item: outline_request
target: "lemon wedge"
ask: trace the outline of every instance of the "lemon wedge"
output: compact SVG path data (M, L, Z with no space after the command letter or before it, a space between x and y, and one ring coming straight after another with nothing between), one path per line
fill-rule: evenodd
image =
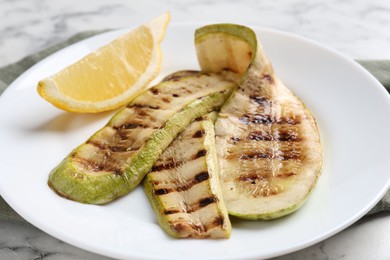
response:
M164 37L171 15L167 12L160 16L121 36L104 46L96 50L74 63L66 67L55 74L43 79L38 82L37 90L40 96L57 107L66 111L82 113L94 113L116 109L126 104L141 92L147 88L149 83L158 75L161 66L162 56L160 45Z

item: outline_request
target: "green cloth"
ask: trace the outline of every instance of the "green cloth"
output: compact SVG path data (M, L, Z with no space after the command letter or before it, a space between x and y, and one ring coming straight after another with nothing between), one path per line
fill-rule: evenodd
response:
M102 31L91 31L80 33L59 44L53 46L49 48L32 55L28 56L21 60L13 64L0 68L0 95L6 88L9 85L20 75L29 68L44 58L61 49L69 45L84 39L108 30ZM390 92L390 60L362 60L358 62L377 78L384 86ZM28 223L21 217L0 197L0 221L7 221L24 223ZM390 192L389 190L383 198L367 215L371 215L379 212L390 211Z
M358 64L359 63L374 76L377 78L379 82L381 82L384 87L390 92L390 60L357 60Z

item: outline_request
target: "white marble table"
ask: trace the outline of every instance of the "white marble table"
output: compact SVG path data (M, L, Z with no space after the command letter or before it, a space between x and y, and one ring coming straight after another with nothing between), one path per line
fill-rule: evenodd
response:
M329 0L301 1L297 0L251 1L213 1L199 0L181 1L177 0L163 1L143 1L97 0L93 1L71 0L62 1L36 0L0 0L0 66L5 65L63 40L81 31L125 27L139 24L167 10L172 13L172 22L190 21L229 22L269 27L295 33L323 43L353 58L362 59L390 59L390 1L386 0ZM390 259L390 215L385 213L358 221L349 228L322 242L297 252L283 256L277 259ZM107 258L90 253L61 242L30 225L12 224L0 222L0 259L107 259Z

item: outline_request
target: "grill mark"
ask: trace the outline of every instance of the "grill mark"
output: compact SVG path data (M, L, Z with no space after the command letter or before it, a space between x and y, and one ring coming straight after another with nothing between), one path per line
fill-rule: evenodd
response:
M176 231L180 233L180 232L184 232L189 229L195 231L195 234L191 234L188 236L193 237L207 237L204 235L207 235L207 231L208 231L217 227L223 227L224 223L225 220L223 216L218 216L213 219L213 221L206 226L197 225L193 223L183 222L171 223L171 224ZM181 210L176 209L174 210L168 210L164 211L164 214L167 215L181 213L185 213Z
M245 187L246 183L244 182L248 182L252 185L256 185L256 187L251 195L254 197L267 197L279 194L281 190L280 191L280 187L270 184L268 178L257 174L251 174L249 175L245 175L239 176L236 180L237 182L241 182Z
M206 235L208 231L213 229L216 228L223 228L224 222L225 220L223 216L216 216L208 225L204 226L205 231Z
M178 220L170 222L172 228L176 230L176 232L181 233L187 233L187 230L193 230L196 232L188 235L191 237L193 236L197 237L201 234L205 234L206 231L217 226L221 226L224 224L224 220L223 216L217 216L207 227L193 223L186 222ZM191 205L188 205L184 203L186 207L183 209L175 209L165 210L164 213L166 215L181 213L188 213L190 214L199 210L209 205L217 202L218 200L214 195L201 199Z
M166 103L170 103L171 101L167 98L165 97L164 96L161 100Z
M268 99L269 98L263 96L259 96L251 95L249 98L254 102L259 105L262 106L266 107L266 106L268 107L272 105L272 101Z
M193 76L199 74L199 71L191 70L184 70L186 71L182 71L176 72L166 76L163 80L163 82L166 81L178 81L182 78L184 77Z
M298 133L293 131L276 131L273 135L264 131L256 131L249 133L249 134L247 138L248 140L263 141L270 141L291 142L297 142L302 140L302 138L298 137Z
M195 179L197 183L199 183L203 181L208 180L210 176L208 172L207 171L203 171L205 172L202 172L196 175L194 179Z
M104 150L108 149L111 150L109 145L105 143L100 142L92 140L88 140L86 143L86 144L90 144L94 146L100 150Z
M198 173L192 180L188 182L174 188L162 188L155 190L154 189L154 194L157 195L163 195L167 194L171 192L181 192L186 191L192 188L193 186L209 179L210 176L208 172L206 171L204 172Z
M197 154L193 156L192 159L196 159L204 156L207 154L207 151L203 149L201 150L200 150L196 153Z
M235 144L239 142L240 140L240 138L238 137L231 137L230 140L232 144Z
M274 153L268 152L252 152L244 154L241 154L239 158L241 160L263 159L275 159L283 161L286 160L292 160L290 159L296 160L301 159L301 154L300 152L295 150L282 151L278 151Z
M218 198L213 195L211 195L211 196L200 199L196 202L191 205L184 204L186 205L186 213L192 213L197 211L211 204L218 202Z
M266 80L267 81L271 84L275 83L274 82L274 78L270 75L268 74L264 74L262 77L262 79Z
M296 125L301 123L301 119L299 118L282 118L276 122L279 124L285 124L292 125Z
M195 185L200 183L209 179L209 174L206 170L205 172L198 173L190 182L176 188L178 189L175 189L179 192L185 191L190 189L191 188Z
M224 67L223 70L224 71L229 71L234 73L238 73L238 70L233 68Z
M201 208L205 207L210 204L215 203L219 200L214 196L209 196L211 197L207 197L199 200L199 204L198 202L199 208L197 210Z
M129 122L125 123L121 125L117 126L113 126L113 129L117 130L117 131L125 129L134 129L139 127L141 128L145 128L145 125L138 123L134 123Z
M276 139L279 141L286 142L295 142L300 141L303 139L299 137L297 132L293 131L279 131Z
M215 218L212 223L214 226L212 227L218 226L222 226L224 224L224 220L225 220L223 216L219 216Z
M170 162L168 163L163 163L159 165L154 165L151 170L152 172L156 172L164 170L169 170L173 168L175 168L183 164L183 162Z
M274 123L279 124L296 125L301 123L301 119L297 118L281 118L277 119L272 116L268 114L256 114L252 115L245 115L239 118L239 121L244 124L272 124Z
M167 194L173 191L174 191L174 189L162 188L158 189L153 191L154 195L157 195L158 196Z
M154 180L150 183L152 183L152 185L156 186L160 184L162 182L155 180Z
M156 126L154 127L149 126L151 125L146 124L131 122L126 122L121 125L117 126L112 126L113 129L119 132L121 131L119 130L129 130L137 128L149 129L147 128L155 129L159 129L161 128Z
M129 108L135 108L139 109L146 108L156 110L160 109L160 107L156 105L155 106L153 105L145 104L134 103L130 104L126 107Z
M164 213L166 215L168 215L180 213L185 213L181 210L177 209L172 209L174 210L165 210Z
M189 95L193 93L194 92L187 87L183 87L179 90L182 92Z
M147 128L147 126L143 124L131 123L126 123L120 126L121 129L132 129L140 127L141 128Z
M205 130L199 130L193 134L192 138L200 138L204 136L205 134Z
M125 146L121 145L112 145L105 143L100 142L93 140L89 140L85 143L90 144L96 147L100 150L108 150L112 152L122 152L135 151L139 149L139 147L135 148Z
M126 140L127 142L128 138L127 133L123 131L118 130L115 135L115 136L119 137L120 140Z
M271 115L253 114L255 115L244 115L243 117L239 118L240 122L244 123L245 124L269 124L274 123L275 120L274 119Z
M287 178L294 176L298 175L297 174L293 172L287 172L289 173L284 173L276 175L277 178L284 178L282 179Z
M155 95L158 95L159 94L159 90L155 88L151 88L153 89L150 89L151 93Z
M221 94L224 94L229 90L224 89L226 90L222 90L217 93Z
M187 236L189 237L200 238L198 237L202 237L198 235L204 233L204 227L200 225L195 224L195 223L180 222L178 223L171 223L172 225L172 227L176 232L180 234L184 233L185 235L188 231L189 230L193 230L196 232L192 232Z
M275 157L280 160L288 160L292 159L293 160L297 160L301 159L301 153L299 151L295 150L288 150L286 151L278 151L277 155Z
M116 175L122 175L122 170L114 165L116 163L104 161L106 162L102 163L104 162L98 162L79 157L73 157L73 160L80 164L85 168L93 172L97 172L104 171L111 172Z
M274 140L274 138L271 134L264 131L256 131L249 133L249 134L247 138L248 140L265 141L270 141Z
M237 181L242 182L251 182L251 184L256 184L256 181L262 180L265 178L261 176L256 174L251 174L249 175L242 175L237 178Z
M138 110L137 113L139 116L144 117L150 117L150 115L147 110L146 112L143 108L142 110Z
M268 153L256 152L251 152L253 153L243 154L238 158L242 160L261 159L271 159L273 157L272 154Z

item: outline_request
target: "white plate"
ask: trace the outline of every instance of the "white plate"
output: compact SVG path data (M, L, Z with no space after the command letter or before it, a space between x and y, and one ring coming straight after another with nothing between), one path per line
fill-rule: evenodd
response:
M389 186L390 155L388 149L390 142L390 103L389 96L381 85L367 72L354 62L338 53L314 42L289 34L268 29L256 28L257 33L280 78L311 108L319 123L325 150L325 168L316 188L305 205L297 212L287 217L270 222L254 221L233 221L233 231L230 240L176 240L169 237L160 229L145 196L140 188L123 198L104 206L84 205L61 198L52 192L47 185L47 178L51 169L57 164L75 147L106 123L111 113L96 115L83 115L67 113L56 109L38 96L36 86L38 80L60 69L120 34L123 30L110 32L88 39L62 50L39 63L22 75L5 91L0 100L0 159L0 191L5 200L25 219L49 234L75 246L104 255L119 258L196 259L263 258L276 256L298 250L320 241L342 230L363 216L382 196ZM179 69L198 69L193 42L193 32L201 25L183 24L170 26L163 44L164 61L161 76Z

